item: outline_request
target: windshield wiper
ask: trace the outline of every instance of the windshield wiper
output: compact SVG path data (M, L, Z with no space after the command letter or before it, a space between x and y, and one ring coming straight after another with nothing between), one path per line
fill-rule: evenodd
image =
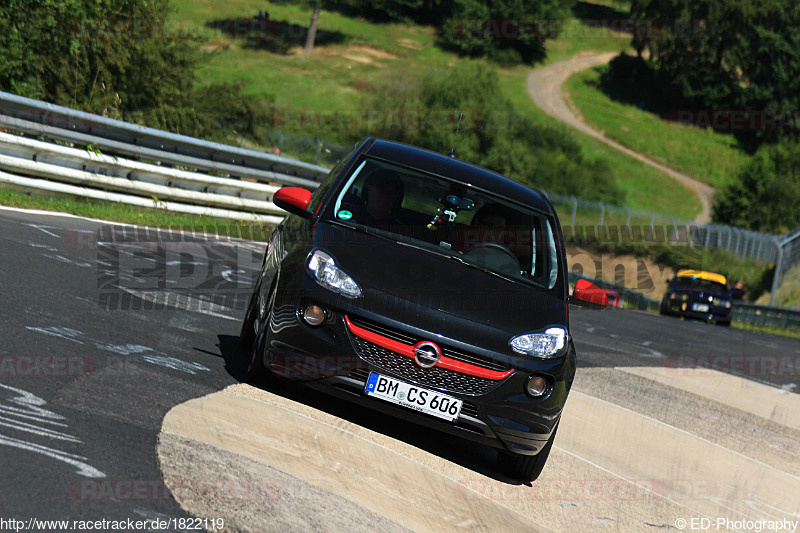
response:
M402 244L401 242L375 228L354 224L343 223L336 220L332 219L327 221L328 223L352 230L355 230L368 235L378 237L398 244Z
M508 281L517 282L521 281L501 273L475 264L467 261L457 254L452 252L447 252L447 248L439 247L435 249L421 246L411 243L403 241L397 241L397 244L409 247L432 254L455 260L467 266L478 270L501 278Z

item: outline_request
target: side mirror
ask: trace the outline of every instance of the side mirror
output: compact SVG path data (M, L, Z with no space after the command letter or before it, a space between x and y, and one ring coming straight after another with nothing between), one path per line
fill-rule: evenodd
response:
M576 283L573 293L569 300L569 303L582 307L591 309L600 310L606 309L609 304L607 293L587 280L580 279Z
M305 189L297 187L283 187L276 192L273 196L273 203L280 208L303 218L310 218L313 214L307 210L312 194L311 192Z

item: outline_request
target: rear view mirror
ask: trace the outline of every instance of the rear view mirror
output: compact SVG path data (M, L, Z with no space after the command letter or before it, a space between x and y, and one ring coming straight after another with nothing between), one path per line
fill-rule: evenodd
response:
M587 280L580 279L576 283L572 296L570 298L569 303L582 307L591 309L600 310L606 309L609 304L607 293Z
M311 199L312 193L305 189L297 187L283 187L276 192L273 197L273 203L280 208L285 210L293 214L306 218L311 217L312 213L307 210L308 205Z

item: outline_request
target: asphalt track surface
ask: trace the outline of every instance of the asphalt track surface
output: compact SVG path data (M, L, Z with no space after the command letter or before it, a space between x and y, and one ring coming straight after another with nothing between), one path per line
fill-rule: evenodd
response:
M259 263L262 245L237 242L203 242L163 253L126 249L126 243L97 246L97 235L110 235L107 223L3 209L0 213L0 258L3 344L0 351L0 510L1 519L138 520L200 517L225 519L225 531L392 530L646 530L674 528L677 519L800 519L800 363L800 341L629 311L588 312L571 307L570 318L580 366L552 454L542 478L530 486L502 477L493 470L494 452L407 425L296 386L256 388L241 383L243 360L237 346L243 301ZM151 304L168 294L177 308L156 311ZM191 530L173 525L163 530Z

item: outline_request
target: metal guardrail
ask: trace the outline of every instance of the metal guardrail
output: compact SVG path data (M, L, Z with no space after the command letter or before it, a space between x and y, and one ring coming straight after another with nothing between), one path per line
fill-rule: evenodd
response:
M113 153L147 158L176 165L180 165L212 172L218 172L268 181L279 176L287 184L315 187L327 173L327 169L306 163L274 155L185 136L75 110L7 93L0 91L0 126L30 134L47 136L59 140L95 146Z
M276 223L286 214L272 203L272 195L280 186L289 185L315 189L327 173L327 169L292 159L179 135L0 92L0 128L25 134L29 137L0 133L0 182L19 190L111 200L134 205L219 217ZM33 139L30 135L46 139L50 142ZM90 148L77 149L73 145Z
M763 306L744 302L734 302L732 320L746 324L770 327L781 329L800 331L800 310L780 307Z
M734 301L732 307L732 321L745 324L787 330L800 331L800 310L788 308L766 306L740 301ZM610 282L586 276L570 271L568 277L572 285L579 279L584 279L603 289L611 289L618 292L624 303L624 308L657 312L660 308L661 300L652 298L644 294Z
M134 205L163 208L175 211L199 214L205 213L211 216L276 223L282 217L265 215L283 215L283 211L272 203L271 199L278 186L204 175L166 167L119 158L0 132L0 183L18 189L104 199L111 199L98 193L116 192L115 200Z

